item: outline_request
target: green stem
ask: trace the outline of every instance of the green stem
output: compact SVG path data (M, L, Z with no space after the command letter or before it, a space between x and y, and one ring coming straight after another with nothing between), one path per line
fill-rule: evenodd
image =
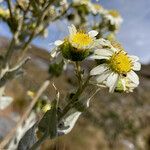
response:
M12 1L8 0L6 1L9 9L11 20L13 23L13 18L12 7L11 2Z
M69 110L73 107L74 103L76 103L76 101L82 93L87 86L89 82L89 80L91 77L92 76L88 76L86 80L80 89L80 87L79 87L76 93L71 100L66 106L63 110L63 111L59 117L58 115L58 122L60 122L62 118L66 115ZM41 138L32 146L30 150L35 150L48 138L48 134L46 134L48 133L44 134L42 138Z
M31 150L37 150L38 147L48 138L48 134L44 134L42 138L35 143L30 149Z
M58 118L58 122L62 121L61 120L67 113L70 109L71 107L72 109L72 107L82 93L88 84L90 78L91 78L89 75L86 80L80 89L80 87L79 87L76 93L70 101L63 110L63 111L59 117Z
M26 41L22 48L22 53L20 57L20 59L22 59L27 51L29 49L27 49L29 44L30 44L33 38L37 35L38 35L37 31L36 33L37 29L43 21L43 20L48 12L51 5L54 1L54 0L51 1L51 3L50 1L48 5L44 7L43 11L41 12L42 16L37 19L39 20L37 20L35 29L34 29L29 37L29 40L28 38L27 43Z
M79 85L80 89L82 85L82 81L81 68L79 62L78 61L74 64L76 64L76 72L78 80Z

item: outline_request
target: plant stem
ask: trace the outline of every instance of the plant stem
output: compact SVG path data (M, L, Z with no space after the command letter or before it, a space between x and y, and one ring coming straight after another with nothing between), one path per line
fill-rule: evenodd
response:
M34 30L32 32L28 40L27 39L27 43L26 41L22 48L22 53L20 57L21 60L24 56L28 49L27 49L29 44L30 44L32 40L36 35L37 34L39 34L35 31L37 31L37 29L43 21L43 20L45 17L47 13L48 12L51 5L54 1L55 0L52 0L52 1L48 3L48 5L44 7L43 11L41 12L42 16L37 19L36 26Z
M88 98L87 103L87 107L89 107L89 103L91 100L92 99L93 99L96 94L102 89L99 88Z
M79 85L80 89L82 85L82 79L81 72L81 68L79 62L78 61L74 64L76 64L76 72L78 80Z
M89 82L89 80L91 77L92 76L88 76L86 80L82 86L83 87L79 87L76 93L70 101L63 110L63 111L59 117L58 115L58 124L61 120L73 106L76 101L82 93L87 86ZM48 138L48 134L44 134L42 138L41 138L32 146L30 150L35 150ZM93 98L93 96L99 91L96 91L92 96L91 98Z
M37 141L30 149L31 150L37 150L38 147L48 138L48 134L45 134L41 137L43 138L39 138L41 139Z
M58 118L58 122L62 121L61 120L67 113L74 104L78 98L82 93L86 87L89 81L90 77L89 75L86 80L82 86L82 88L79 87L76 93L71 100L64 109L61 115L57 117L60 117ZM38 140L30 149L31 150L35 150L48 138L48 134L47 133L43 135L43 137Z
M63 111L59 117L58 120L59 123L61 120L67 113L74 104L79 97L82 93L88 84L90 78L91 78L89 75L86 80L80 89L80 87L79 87L76 93L70 101L63 110Z
M7 66L10 60L14 50L14 45L15 47L20 31L21 33L21 29L23 24L23 18L20 18L17 31L15 32L12 39L7 52L5 58L3 66L6 67L6 64Z
M8 7L10 14L11 20L13 23L13 19L12 6L10 0L5 1L7 2Z

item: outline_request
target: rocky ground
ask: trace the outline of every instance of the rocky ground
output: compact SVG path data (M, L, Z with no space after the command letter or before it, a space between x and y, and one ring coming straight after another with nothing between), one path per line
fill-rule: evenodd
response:
M47 140L42 149L49 150L84 150L82 149L91 150L137 150L135 149L144 150L150 150L150 83L150 65L143 65L142 70L139 74L140 78L140 85L133 93L127 94L122 94L116 93L112 94L108 94L109 91L103 90L97 94L95 98L92 102L89 110L86 111L80 118L78 122L75 127L71 133L62 137L52 141ZM31 60L24 67L24 75L18 78L7 83L7 89L6 94L13 96L15 100L11 106L5 110L0 112L0 140L2 140L4 136L10 132L10 131L15 125L21 115L30 102L25 93L29 90L35 91L39 88L43 81L49 78L48 70L49 64L49 54L45 51L34 46L32 46L28 52L27 55L31 56ZM71 72L69 69L63 75L57 78L52 79L60 91L63 99L65 96L65 94L70 88L74 89L73 85L74 81L70 80ZM1 37L0 42L0 54L3 55L8 44L8 40ZM48 99L53 99L54 95L54 91L51 85L48 90L44 93L50 98ZM19 52L17 51L14 57L15 61ZM89 91L91 89L87 89L87 94Z

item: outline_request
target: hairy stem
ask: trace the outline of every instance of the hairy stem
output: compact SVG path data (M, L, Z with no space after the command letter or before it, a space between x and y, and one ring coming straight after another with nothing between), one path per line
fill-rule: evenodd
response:
M40 139L41 140L39 140L29 149L32 150L37 150L38 147L47 139L49 135L47 133L43 135Z
M76 93L71 100L63 110L62 114L59 116L58 115L59 119L58 117L58 122L62 121L61 120L73 106L73 105L82 93L88 84L90 77L91 76L87 77L87 78L82 87L83 88L78 88L77 92ZM35 150L47 139L49 135L47 133L43 135L42 138L41 138L29 149L31 150ZM92 97L96 94L95 92L94 95Z
M76 102L79 97L83 92L87 86L89 82L89 79L92 77L88 76L86 80L80 89L80 87L79 87L76 93L72 98L70 101L63 110L63 111L59 117L58 120L59 123L61 120L73 106L75 102Z
M4 66L5 68L6 64L7 66L9 62L14 51L14 46L15 46L18 39L19 34L20 34L23 23L23 18L20 18L18 28L16 32L14 34L10 44L7 52L5 58L3 67Z
M13 16L12 9L12 5L10 0L5 1L7 2L8 7L10 14L11 20L13 23Z
M27 51L28 49L28 45L31 43L32 39L37 35L35 34L39 34L36 32L38 27L39 27L46 15L49 10L49 9L51 5L54 1L55 0L52 0L52 1L47 4L49 5L46 5L41 13L42 15L43 16L39 17L36 23L35 29L33 30L28 40L27 39L27 43L26 41L22 48L22 53L20 57L20 59L22 59Z
M76 64L76 73L78 80L79 86L81 89L82 84L82 80L81 69L79 62L74 63Z

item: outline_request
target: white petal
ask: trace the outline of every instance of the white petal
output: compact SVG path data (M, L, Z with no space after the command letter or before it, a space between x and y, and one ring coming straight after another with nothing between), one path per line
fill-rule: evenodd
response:
M70 26L68 26L69 32L71 34L76 34L77 31L75 26L73 24Z
M89 32L88 33L90 37L94 37L97 36L98 32L95 30L93 30Z
M88 57L91 59L99 59L97 60L104 59L109 59L109 57L107 56L100 56L96 55L92 55Z
M56 56L57 52L56 50L55 52L51 53L51 57L55 58L54 57Z
M132 55L129 56L133 62L135 62L139 60L139 57Z
M138 71L141 69L141 64L138 62L134 62L133 65L133 70Z
M98 48L99 44L98 40L96 39L94 39L94 43L89 47L92 49Z
M90 71L90 75L96 75L101 74L109 68L105 65L100 65L94 68Z
M111 43L109 41L102 38L100 39L99 40L99 44L103 46L111 46Z
M139 78L135 72L134 71L130 71L127 75L127 76L133 83L138 84L139 84Z
M50 52L51 57L55 57L57 54L58 50L59 49L55 48Z
M111 56L113 53L114 52L109 49L98 49L93 52L96 54L102 56Z
M111 73L109 77L107 78L106 85L107 86L109 87L109 92L112 92L110 93L114 92L114 90L116 86L118 81L119 75L115 73Z
M96 76L96 80L99 84L100 83L107 79L108 76L110 75L111 71L105 71L105 72L97 77Z
M130 88L136 88L138 85L139 84L131 83L130 84Z
M53 43L57 46L58 46L62 45L64 42L65 41L58 40Z

